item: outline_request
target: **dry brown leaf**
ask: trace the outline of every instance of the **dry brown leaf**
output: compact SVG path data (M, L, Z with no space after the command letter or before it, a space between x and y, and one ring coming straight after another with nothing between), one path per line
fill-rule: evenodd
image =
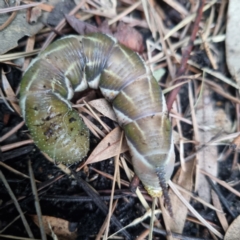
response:
M239 15L240 9L240 1L238 0L229 0L227 23L226 36L226 49L227 63L229 71L240 87L240 65L239 61L240 55L240 36L239 32L240 24L240 13Z
M117 27L117 31L114 35L115 38L122 44L137 52L143 53L144 49L143 36L137 30L122 22L120 22Z
M240 238L240 214L232 223L229 227L225 235L224 240L239 240Z
M58 237L58 240L74 240L77 238L77 234L75 230L75 232L70 232L69 229L69 222L63 219L53 217L49 216L42 216L43 223L46 234L51 236L53 230L54 234ZM37 226L39 226L38 217L37 215L33 215L32 218L32 219ZM49 224L50 225L52 229L49 228Z
M88 101L89 105L90 105L96 109L97 111L101 113L105 116L109 118L114 121L117 121L116 116L113 110L111 105L106 99L102 98L103 99L99 99L93 100L89 102Z
M216 212L217 216L221 224L223 229L225 230L223 231L227 231L228 227L229 227L226 217L225 213L217 211ZM212 190L211 192L212 194L212 199L214 206L218 209L223 211L222 208L222 206L217 194Z
M6 74L2 74L2 86L4 91L6 95L9 99L16 99L16 96L14 92L5 75ZM20 109L18 104L17 104L13 101L11 100L10 102L12 106L19 115L21 115L20 113Z
M211 91L205 88L202 94L202 98L196 110L196 117L199 127L206 129L203 131L199 131L199 139L198 139L201 144L204 144L208 142L213 138L220 133L225 132L230 132L232 124L230 120L226 114L222 109L214 109L214 102L211 96ZM217 176L218 172L218 161L217 163L218 155L218 151L217 146L210 146L206 146L201 152L197 153L198 167L200 169L202 169L214 176ZM196 186L199 196L205 201L209 203L211 198L210 189L209 185L206 179L200 172L197 176L197 182Z
M173 220L169 217L168 223L170 227L171 231L182 234L183 229L185 224L188 211L187 207L183 204L181 200L174 194L172 190L170 190L170 197L172 205L172 209L174 214L174 218ZM176 173L173 179L173 183L174 182L180 186L187 190L192 191L193 184L193 180L194 164L195 166L194 161L189 162L185 163L186 171L184 171L181 169ZM182 196L189 202L191 198L190 195L182 192Z
M121 127L117 127L108 134L98 145L91 154L87 160L84 164L84 165L101 161L112 157L117 155L119 152L119 147L121 136L121 132L123 131L119 128ZM120 153L122 153L128 150L128 147L125 139L123 139L122 146Z
M41 21L38 21L34 24L30 24L27 22L26 15L27 10L25 9L24 9L20 11L19 10L15 18L11 23L9 23L11 24L1 31L0 32L1 45L0 46L0 54L6 53L8 51L18 46L18 40L25 36L32 36L39 32L39 30L45 25L41 22L45 22L49 13L48 12L44 12L41 17ZM8 19L9 15L7 14L0 14L0 22L1 24L5 22ZM5 1L0 1L0 9L6 8L6 6ZM58 2L60 1L57 0L49 0L48 3L52 5L54 5Z

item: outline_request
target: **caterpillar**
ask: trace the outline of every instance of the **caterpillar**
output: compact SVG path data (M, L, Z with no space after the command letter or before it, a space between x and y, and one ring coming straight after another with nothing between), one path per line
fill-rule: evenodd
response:
M73 96L74 92L81 92L89 87L95 89L99 88L106 99L111 102L119 123L123 130L129 147L135 172L150 195L154 197L162 194L166 195L167 183L171 176L175 159L171 123L168 117L166 105L162 91L148 66L138 54L119 43L110 36L98 33L93 33L83 36L71 35L57 40L50 45L33 60L23 75L20 86L20 106L24 120L36 145L43 151L58 162L66 162L71 163L81 160L87 153L89 149L89 131L76 111L72 107L70 101Z

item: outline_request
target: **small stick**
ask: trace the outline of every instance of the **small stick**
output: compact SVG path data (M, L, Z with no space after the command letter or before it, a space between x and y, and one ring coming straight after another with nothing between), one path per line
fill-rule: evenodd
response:
M150 223L149 236L148 240L152 240L153 238L153 234L154 220L154 213L155 209L156 197L153 197L152 200L152 204L151 215L152 213Z

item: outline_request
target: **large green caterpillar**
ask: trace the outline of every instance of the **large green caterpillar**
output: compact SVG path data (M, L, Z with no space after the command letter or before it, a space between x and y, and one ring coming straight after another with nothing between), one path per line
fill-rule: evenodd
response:
M119 123L124 131L130 151L135 172L138 176L151 196L159 196L166 187L172 173L175 158L171 128L171 124L168 118L165 100L161 90L150 70L139 55L126 47L120 44L113 38L107 35L97 33L84 36L69 36L56 41L43 51L30 65L26 71L21 82L20 95L20 105L24 119L34 141L39 148L57 161L67 161L71 163L81 160L87 153L89 149L89 133L78 113L72 107L70 101L74 93L82 91L89 87L95 89L99 88L106 99L111 102Z

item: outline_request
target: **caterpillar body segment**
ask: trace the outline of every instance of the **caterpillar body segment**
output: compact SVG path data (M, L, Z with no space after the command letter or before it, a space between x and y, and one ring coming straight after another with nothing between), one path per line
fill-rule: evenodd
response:
M98 33L85 36L69 36L56 41L41 53L31 64L25 73L21 83L20 98L20 104L25 121L37 146L57 161L73 163L82 159L87 154L89 146L89 132L79 115L71 106L70 100L76 91L82 91L89 87L94 89L99 88L105 98L111 102L119 123L124 131L133 161L134 170L151 196L161 196L162 190L159 182L158 171L161 167L165 173L165 181L169 180L172 173L175 158L173 144L171 124L168 118L165 100L161 90L150 70L139 55L126 47L118 43L112 37Z

